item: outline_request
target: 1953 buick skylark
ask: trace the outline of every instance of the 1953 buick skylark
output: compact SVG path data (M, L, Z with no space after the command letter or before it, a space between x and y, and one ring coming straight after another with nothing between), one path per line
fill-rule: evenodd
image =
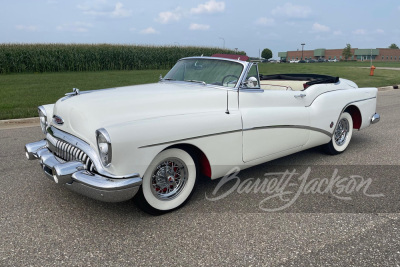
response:
M81 92L76 89L53 104L39 106L40 124L46 139L25 145L27 159L38 159L45 173L54 181L74 191L95 199L110 202L124 201L133 198L140 208L151 214L161 214L178 208L185 204L192 194L197 180L201 177L218 178L227 174L234 165L243 169L322 144L330 154L339 154L348 147L354 129L362 129L380 120L376 111L377 88L360 88L353 82L342 78L311 74L259 75L257 64L242 60L219 57L193 57L180 59L159 83Z

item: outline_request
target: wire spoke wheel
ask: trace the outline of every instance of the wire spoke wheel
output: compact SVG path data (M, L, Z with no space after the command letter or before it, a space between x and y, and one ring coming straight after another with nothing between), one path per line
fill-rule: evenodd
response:
M157 166L154 171L151 178L151 187L153 195L157 198L161 200L166 200L171 199L178 195L184 187L188 178L188 172L187 167L184 162L183 162L177 158L168 158Z
M334 155L341 153L347 148L350 142L352 136L353 130L353 121L351 115L347 112L346 111L341 114L335 129L332 136L331 141L324 146L327 153Z
M159 153L153 160L144 174L141 188L135 197L135 203L144 211L150 214L159 215L181 207L187 202L193 193L198 175L197 158L192 156L189 152L178 148L170 148Z
M345 118L344 118L340 120L334 134L335 142L337 145L341 146L345 143L347 135L349 131L349 123L347 119Z

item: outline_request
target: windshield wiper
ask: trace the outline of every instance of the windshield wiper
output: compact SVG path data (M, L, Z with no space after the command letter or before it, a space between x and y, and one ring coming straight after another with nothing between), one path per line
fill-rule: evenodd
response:
M162 80L171 81L175 79L169 78L163 78Z
M205 85L207 84L203 81L191 80L184 80L187 82L191 82L200 83L204 85Z

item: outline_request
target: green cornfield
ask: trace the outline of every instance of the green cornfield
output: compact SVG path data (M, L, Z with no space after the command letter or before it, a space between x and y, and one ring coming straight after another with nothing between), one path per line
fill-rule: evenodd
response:
M158 46L122 45L100 44L0 44L0 74L17 73L29 73L83 71L124 70L168 69L174 65L178 59L183 57L204 55L209 56L216 53L221 53L232 54L236 52L226 49L206 47L176 46ZM237 53L246 55L242 51Z

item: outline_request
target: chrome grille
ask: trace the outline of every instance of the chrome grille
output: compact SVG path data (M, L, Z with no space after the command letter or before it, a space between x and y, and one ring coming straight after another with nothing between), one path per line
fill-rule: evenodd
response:
M80 149L64 141L49 135L47 137L47 145L50 151L58 157L68 162L69 161L80 161L85 164L85 169L91 171L91 172L95 171L95 167L92 161L87 155L87 154Z

